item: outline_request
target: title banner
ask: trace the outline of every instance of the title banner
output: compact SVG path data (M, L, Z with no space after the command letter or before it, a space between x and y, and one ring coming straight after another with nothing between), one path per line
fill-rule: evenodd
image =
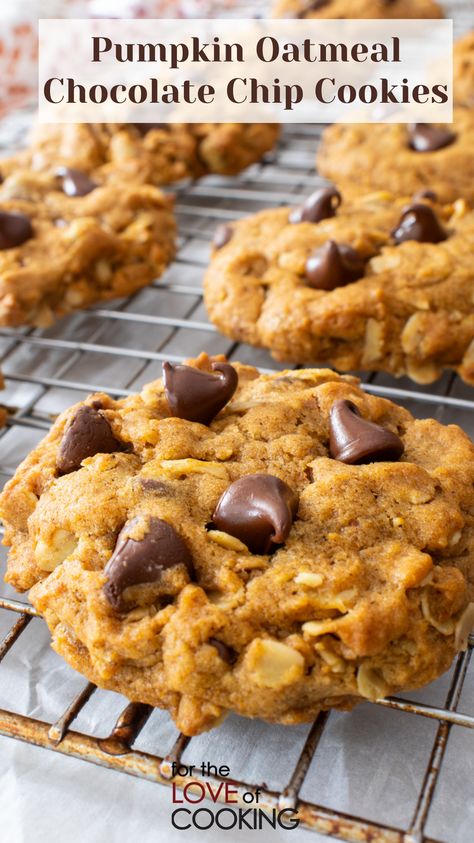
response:
M42 122L366 122L450 122L452 118L452 20L99 20L89 20L41 20L39 38L39 113Z

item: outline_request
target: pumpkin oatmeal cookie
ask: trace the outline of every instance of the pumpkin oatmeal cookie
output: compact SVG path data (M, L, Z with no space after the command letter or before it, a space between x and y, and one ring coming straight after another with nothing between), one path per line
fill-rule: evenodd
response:
M57 318L95 302L125 296L149 284L162 273L174 256L176 228L173 212L173 199L152 186L117 181L103 184L77 169L62 167L44 173L15 169L0 186L0 325L9 326L29 325L48 326Z
M187 365L164 364L164 378L145 387L141 393L119 401L98 393L64 413L7 485L0 502L9 554L7 580L19 590L31 589L30 598L50 627L54 648L90 680L134 700L169 709L178 727L189 736L216 725L229 710L274 722L295 723L311 720L321 708L350 708L362 699L373 699L430 682L448 668L456 652L465 647L473 623L474 525L474 446L460 428L417 419L389 401L362 392L356 379L326 370L285 371L263 376L254 368L203 356Z
M215 233L213 257L205 277L205 299L210 318L222 332L232 338L269 349L277 359L302 363L329 362L341 370L381 370L398 376L406 374L419 383L433 382L446 368L455 370L465 381L474 385L474 270L472 258L474 247L474 214L463 200L441 206L430 190L402 200L382 191L348 201L334 186L316 191L300 208L281 208L264 211L221 228Z
M460 198L466 199L470 204L474 205L474 109L459 107L454 109L454 122L450 124L335 124L325 129L317 157L318 170L325 177L336 182L346 195L358 196L362 193L386 189L389 184L390 191L398 196L406 196L424 189L434 191L441 202L453 202Z

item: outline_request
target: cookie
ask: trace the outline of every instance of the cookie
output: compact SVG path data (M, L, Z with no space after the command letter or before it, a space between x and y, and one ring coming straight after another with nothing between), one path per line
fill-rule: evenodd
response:
M454 96L457 103L468 106L472 108L474 105L474 31L471 31L455 42L453 58L454 63L453 67L454 75Z
M316 191L301 207L266 210L217 230L212 259L204 280L205 300L211 320L226 336L269 349L277 359L303 363L329 362L341 370L381 370L398 376L406 374L419 383L431 383L446 368L456 370L466 381L474 385L474 326L473 285L474 214L463 200L443 207L425 195L402 200L381 192L346 201L334 186Z
M391 192L401 196L407 196L421 190L427 189L435 191L440 201L450 203L461 197L474 204L474 109L458 108L454 110L454 123L448 125L414 124L335 124L325 129L317 158L318 171L330 180L336 181L346 194L350 192L355 195L375 190L385 190L389 184Z
M41 173L24 170L14 171L0 186L0 326L33 325L45 327L55 319L94 302L128 295L148 284L160 275L174 256L176 227L173 212L173 199L152 186L116 181L102 185L83 172L74 169L58 168L53 172Z
M134 700L169 709L179 729L190 736L217 724L229 710L274 722L296 723L312 719L321 708L351 708L356 702L423 685L447 669L455 653L464 646L473 623L474 505L474 447L460 428L413 418L407 410L361 391L357 379L327 370L284 371L262 376L253 368L203 356L189 365L164 365L164 381L151 382L140 394L118 401L97 393L60 416L43 442L27 457L1 495L0 506L9 553L7 579L17 590L31 589L30 598L51 628L53 647L90 680Z
M413 18L443 18L444 16L441 8L435 0L360 0L356 3L351 0L277 0L274 6L273 17L290 18L312 18L329 19L354 18L365 19L390 18L394 19Z
M45 124L38 126L32 138L31 149L22 154L22 163L29 162L30 166L40 170L62 165L78 168L88 173L100 168L102 180L114 181L117 177L159 185L167 184L185 178L197 178L210 173L234 175L257 161L276 144L279 132L278 126L271 124L98 124ZM4 162L4 169L9 169L8 162Z

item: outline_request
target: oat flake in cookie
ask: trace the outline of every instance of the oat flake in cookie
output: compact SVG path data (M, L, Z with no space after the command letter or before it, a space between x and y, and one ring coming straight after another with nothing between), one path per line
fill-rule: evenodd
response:
M152 186L117 181L102 185L80 170L55 166L42 173L14 168L0 186L0 326L36 325L42 327L50 325L54 319L98 301L126 296L149 284L162 273L174 256L176 227L173 212L173 199Z
M285 371L263 376L254 368L232 363L239 385L205 423L170 414L169 397L179 398L184 372L165 390L161 380L144 387L142 393L117 402L100 393L65 412L7 485L0 502L9 554L7 580L19 590L26 590L51 629L54 648L92 681L141 702L169 709L179 729L194 735L217 724L229 710L283 724L311 720L321 707L351 708L361 698L373 699L430 682L448 668L456 652L465 646L473 619L474 511L474 447L458 426L445 427L433 420L415 420L405 409L361 391L356 379L325 370ZM222 381L223 360L203 357L189 363L193 370ZM71 430L76 430L75 469L65 474L58 467L71 445ZM84 423L96 431L91 442L78 435ZM81 419L84 407L90 407L102 422ZM107 453L93 451L105 442Z
M234 339L269 349L277 359L302 363L329 362L341 370L379 370L398 375L408 374L415 382L430 383L446 369L453 369L469 383L474 384L474 213L464 200L442 206L429 191L399 199L384 190L352 199L331 188L322 188L296 208L270 209L231 224L227 238L217 240L205 279L205 300L211 319L222 332Z
M422 125L411 126L406 124L335 124L325 129L317 158L318 171L324 176L336 182L344 195L360 196L361 193L387 189L399 196L409 196L421 190L434 190L440 202L453 202L462 197L474 205L474 109L459 107L454 109L454 123L446 125L425 124L425 144L419 144L423 130ZM431 135L431 143L427 141L427 134Z

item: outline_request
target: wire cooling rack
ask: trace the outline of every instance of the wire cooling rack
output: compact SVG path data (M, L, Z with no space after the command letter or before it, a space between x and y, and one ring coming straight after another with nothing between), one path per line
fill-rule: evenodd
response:
M162 360L178 361L203 351L226 354L230 359L253 363L265 369L282 369L267 353L224 339L208 322L202 301L201 282L208 255L208 243L217 224L263 208L297 202L323 182L314 172L314 155L320 128L314 126L293 126L284 133L279 149L235 180L213 177L177 187L177 206L180 240L179 258L161 279L132 297L71 316L48 329L0 330L0 364L7 380L3 400L11 410L6 427L0 431L0 480L5 483L19 462L42 437L56 414L92 391L105 391L117 397L129 394L160 375ZM273 771L263 769L260 780L239 782L239 792L261 790L260 805L268 808L297 807L302 825L340 840L379 843L455 843L473 840L464 836L462 807L469 801L469 783L463 775L474 717L465 694L472 677L469 670L473 639L467 652L459 655L449 675L441 682L410 699L392 698L365 705L375 726L366 741L373 742L376 725L392 732L395 743L409 717L417 722L409 740L418 742L417 780L409 783L407 800L393 800L387 787L376 810L348 811L331 803L321 779L318 786L308 785L333 728L358 714L321 713L304 735L296 755L284 755L279 786L267 785ZM97 736L71 728L86 706L92 706L100 691L87 682L52 723L0 708L0 734L165 785L171 782L171 762L178 762L198 740L179 736L155 753L135 746L148 719L158 714L146 704L127 704L109 734ZM474 436L474 392L448 373L435 386L421 387L380 375L362 377L365 389L401 402L417 416L434 416L444 423L457 422ZM28 634L28 626L43 623L29 604L6 595L0 598L0 615L18 615L0 646L0 663L7 655L14 660ZM26 112L3 124L3 132L10 146L15 146L31 116ZM450 812L442 803L446 775L460 779L459 803ZM207 755L225 739L225 724L210 736ZM273 728L240 719L238 727L244 737L246 729ZM264 739L276 742L283 732L276 727ZM182 789L191 779L177 776L173 782ZM363 775L360 759L353 783ZM208 776L207 781L222 781L218 776ZM393 721L393 711L405 719ZM314 802L314 789L321 798Z

